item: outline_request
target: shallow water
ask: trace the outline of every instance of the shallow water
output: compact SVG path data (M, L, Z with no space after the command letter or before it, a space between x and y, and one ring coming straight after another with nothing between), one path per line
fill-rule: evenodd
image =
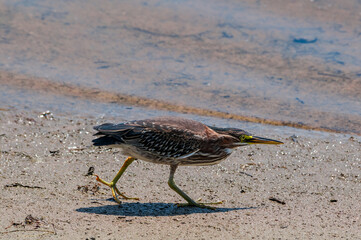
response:
M117 112L134 105L139 106L138 101L112 101L113 95L122 94L142 99L159 100L163 103L169 103L168 107L158 109L194 114L198 113L177 106L184 106L224 113L245 117L247 121L261 119L280 124L284 122L317 129L361 134L361 4L357 1L271 1L206 1L101 1L26 1L0 1L0 71L29 77L33 83L25 84L4 74L0 76L2 108L29 106L33 108L55 108L59 111L84 112L98 114L102 108L107 115L118 116ZM53 83L63 83L69 88L94 89L103 99L79 90L71 94ZM158 105L147 101L140 107L147 109L147 105L156 112ZM95 110L82 102L100 106ZM35 93L43 96L31 97ZM50 96L45 94L48 88Z

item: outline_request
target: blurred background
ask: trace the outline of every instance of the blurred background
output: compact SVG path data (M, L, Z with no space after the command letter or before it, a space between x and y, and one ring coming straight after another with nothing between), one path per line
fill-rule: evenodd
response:
M161 115L187 115L199 120L216 119L234 119L227 123L234 126L243 121L253 124L258 123L361 135L361 0L302 0L292 1L280 0L268 1L264 0L226 1L207 0L183 1L100 1L0 0L0 108L4 110L11 109L49 111L65 114L92 115L96 117L117 117L128 120Z

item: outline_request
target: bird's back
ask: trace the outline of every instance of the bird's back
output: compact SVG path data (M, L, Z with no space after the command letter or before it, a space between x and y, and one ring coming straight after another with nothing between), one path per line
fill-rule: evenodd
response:
M106 123L93 128L99 132L95 135L101 135L101 137L93 140L94 145L98 146L111 145L117 145L123 148L124 153L146 161L165 164L194 165L202 165L215 164L226 157L230 154L227 150L220 148L217 142L218 133L205 125L196 121L182 118L168 117L133 121L117 124Z

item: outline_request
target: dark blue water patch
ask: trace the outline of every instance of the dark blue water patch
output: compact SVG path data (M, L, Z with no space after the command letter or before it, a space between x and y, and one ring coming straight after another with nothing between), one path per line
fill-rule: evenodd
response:
M175 87L180 86L185 87L189 87L189 84L186 82L176 82L172 79L171 79L164 85L169 86L173 86Z
M293 41L295 43L305 44L309 44L317 42L318 39L316 38L312 39L300 38L294 38Z
M193 67L198 68L206 68L208 66L200 65L196 65Z
M302 100L297 97L296 96L296 100L302 104L304 104L304 101Z
M280 86L286 82L286 83L290 80L288 79L285 78L285 79L281 77L270 76L266 76L265 79L267 79L269 83L273 86Z
M100 66L95 69L106 69L110 68L110 65L102 65L104 66Z
M332 51L334 52L329 52L325 54L324 59L327 61L325 62L330 62L342 65L345 65L345 62L339 58L343 58L342 54L341 53L337 51Z
M108 69L112 67L118 67L121 65L118 63L111 63L106 61L100 60L96 60L98 61L94 61L94 64L99 65L95 68L100 70L103 69Z
M341 61L333 61L336 63L341 65L345 65L345 62Z
M224 31L222 33L222 38L225 38L230 39L234 37L233 35Z

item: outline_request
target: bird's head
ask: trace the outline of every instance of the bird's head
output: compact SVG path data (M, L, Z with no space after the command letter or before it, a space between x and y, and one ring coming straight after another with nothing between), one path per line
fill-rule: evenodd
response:
M211 127L213 130L220 134L231 136L231 141L229 144L233 147L243 146L251 144L283 144L283 142L271 139L255 136L243 130L235 128L223 128Z

